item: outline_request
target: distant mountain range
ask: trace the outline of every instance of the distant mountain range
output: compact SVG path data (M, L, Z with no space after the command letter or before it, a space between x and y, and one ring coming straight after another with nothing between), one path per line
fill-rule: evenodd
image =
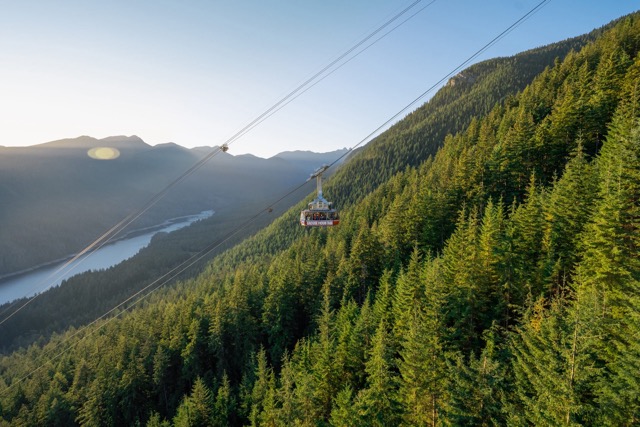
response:
M59 140L28 147L0 147L0 276L77 252L127 215L134 212L170 183L217 147L185 148L173 143L151 146L136 136L115 136L99 139L88 136ZM345 149L327 153L315 153L307 151L284 152L268 159L247 155L235 155L219 152L201 168L178 185L130 227L135 228L152 225L170 218L205 210L240 209L248 203L266 202L294 184L302 182L322 163L331 163L345 153ZM105 146L120 154L111 160L102 160L90 157L89 153Z
M328 180L325 190L340 210L341 226L307 232L295 222L304 202L281 214L274 212L272 224L202 266L200 274L142 295L138 291L211 243L216 233L207 221L159 238L135 258L109 270L72 279L34 301L0 327L0 352L24 347L0 358L0 425L262 425L279 422L283 425L637 425L640 418L639 344L640 268L638 263L640 171L640 11L583 36L507 57L471 65L427 102L357 152ZM306 179L309 164L328 162L320 157L305 162L303 153L285 153L272 159L219 155L176 194L164 200L166 211L177 210L171 202L195 195L219 205L236 201L230 218L280 183L300 173ZM39 181L42 198L84 175L93 181L73 184L78 193L98 203L92 185L122 198L149 193L155 175L168 182L171 161L205 152L170 146L149 148L134 157L125 143L117 160L85 166L85 160L68 161L80 170L66 172L47 163L50 181L35 180L36 168L21 171L24 180ZM84 204L71 205L85 222L92 218ZM246 193L225 196L235 188L247 188Z

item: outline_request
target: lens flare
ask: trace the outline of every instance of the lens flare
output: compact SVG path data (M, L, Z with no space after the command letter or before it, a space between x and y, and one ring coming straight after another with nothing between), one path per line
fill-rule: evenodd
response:
M118 149L110 147L94 147L88 151L88 156L94 159L103 160L112 160L117 158L121 155Z

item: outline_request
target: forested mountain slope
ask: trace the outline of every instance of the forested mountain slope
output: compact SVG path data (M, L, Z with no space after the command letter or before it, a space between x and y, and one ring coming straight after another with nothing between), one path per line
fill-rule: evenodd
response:
M35 346L0 359L0 409L5 422L30 424L145 425L331 425L335 426L444 425L637 425L640 418L640 340L640 266L638 262L638 204L640 189L640 14L620 19L580 49L541 72L523 91L473 118L459 132L445 136L442 148L428 160L394 174L343 212L341 226L282 239L289 247L272 255L258 256L258 249L276 247L265 238L275 238L294 211L247 243L216 259L198 279L151 297L144 307L75 337L72 330L41 347ZM59 342L74 346L57 358Z
M210 259L268 224L311 188L311 183L276 206L273 211L238 229L247 220L246 214L262 208L275 196L304 181L317 165L333 161L346 151L338 150L329 153L283 152L267 160L249 155L235 156L220 152L195 174L183 182L129 228L158 223L169 217L203 209L215 209L215 215L169 235L159 234L136 256L106 270L86 272L64 281L60 286L48 289L32 302L25 298L0 305L0 312L9 313L27 303L19 314L8 319L0 330L0 351L4 352L48 338L51 334L87 324L162 277L161 284L196 275ZM6 150L0 162L0 171L5 189L15 189L0 208L3 226L0 230L0 253L4 262L2 269L18 265L14 262L17 258L23 266L78 250L143 203L152 197L151 193L213 151L210 146L189 150L171 143L152 147L136 137L112 137L101 139L81 137L43 144L39 146ZM86 155L89 148L106 146L119 150L120 158L109 161L93 160ZM215 246L206 256L175 278L173 270L210 245ZM0 198L8 193L0 187Z
M427 102L362 148L354 151L346 164L335 172L335 176L324 184L325 191L336 206L345 207L356 203L388 179L409 166L419 165L435 154L442 145L446 135L461 132L470 124L474 117L485 115L496 105L525 88L536 75L572 51L580 49L587 43L593 40L607 28L606 26L588 34L521 53L512 57L491 59L471 66L454 77ZM297 220L295 210L278 223L255 245L251 241L243 245L238 258L252 257L256 253L261 256L282 250L302 235L301 230L291 232L290 223ZM298 210L302 209L307 203L301 203Z
M590 34L524 52L511 57L497 58L473 65L450 79L446 86L437 92L431 100L411 113L369 144L362 155L354 156L348 168L343 168L334 182L332 193L339 202L349 202L365 195L399 171L408 166L418 166L439 149L445 136L459 132L468 126L472 118L485 115L498 103L504 102L505 98L523 90L535 76L571 51L579 49L599 34L599 29Z

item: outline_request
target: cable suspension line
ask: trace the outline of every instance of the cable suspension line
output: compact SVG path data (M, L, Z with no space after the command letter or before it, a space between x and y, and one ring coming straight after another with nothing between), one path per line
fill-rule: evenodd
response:
M40 357L46 358L57 349L87 329L117 310L121 308L123 309L105 321L64 349L47 359L49 362L55 360L63 355L86 338L99 331L122 314L135 306L161 287L197 263L218 247L245 228L261 215L271 211L272 207L280 202L307 184L308 180L306 180L252 216L243 223L232 230L220 240L211 244L162 276L140 290L90 323L80 328L70 336L61 341L52 349ZM532 16L551 0L543 0L535 6L524 15L486 44L458 66L395 114L381 125L328 165L327 169L332 167L347 155L364 143L371 140L378 132L418 102L434 89L457 72L463 67L492 46ZM16 385L21 383L44 367L46 363L42 363L20 379L14 381L4 390L5 394ZM138 296L141 296L125 308L124 306Z
M151 198L141 207L127 216L100 236L77 254L67 261L59 268L44 279L41 290L0 320L0 326L10 319L40 296L42 291L50 287L54 283L79 265L74 263L84 256L89 257L94 252L110 242L127 227L162 199L169 191L194 173L222 150L226 152L230 144L234 142L240 138L312 87L353 59L436 1L433 0L375 40L363 49L357 52L359 48L390 26L423 0L415 0L371 32L339 56L303 82L230 137L221 145L205 156L171 182ZM4 316L15 304L10 304L0 315ZM342 63L339 63L346 58L355 51L357 53Z

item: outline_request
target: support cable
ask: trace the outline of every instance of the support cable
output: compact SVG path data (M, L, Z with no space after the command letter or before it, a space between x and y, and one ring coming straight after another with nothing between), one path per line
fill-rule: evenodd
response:
M130 297L90 323L80 328L70 336L62 340L52 349L41 356L50 362L59 358L86 338L99 331L122 314L138 304L165 284L201 260L208 254L245 228L261 215L271 211L272 207L303 187L309 181L306 180L255 214L225 235L221 240L210 245L134 294ZM348 150L329 165L327 169L333 166L358 147L373 138L378 132L419 101L430 92L482 53L499 41L552 0L543 0L535 6L524 15L445 76L400 110L394 115ZM102 323L79 339L51 357L47 357L53 352L84 331L120 308L123 309ZM21 383L46 366L44 362L24 376L14 381L5 389L5 393L17 384ZM141 296L126 307L123 306L138 296Z
M221 146L217 147L172 181L150 199L140 208L127 216L96 239L43 280L42 291L48 288L59 279L79 265L74 263L86 255L88 257L94 252L111 241L128 226L146 212L165 196L170 190L190 176L221 151L226 151L229 145L240 138L312 87L343 66L370 47L436 1L432 1L375 40L359 52L357 50L400 18L423 0L416 0L386 21L324 67L295 88L266 110L226 140ZM0 321L1 326L41 295L40 291L10 313L4 316L15 304L10 304L0 315L4 317ZM341 63L346 58L355 51L354 56ZM334 67L335 68L323 77L322 76Z

